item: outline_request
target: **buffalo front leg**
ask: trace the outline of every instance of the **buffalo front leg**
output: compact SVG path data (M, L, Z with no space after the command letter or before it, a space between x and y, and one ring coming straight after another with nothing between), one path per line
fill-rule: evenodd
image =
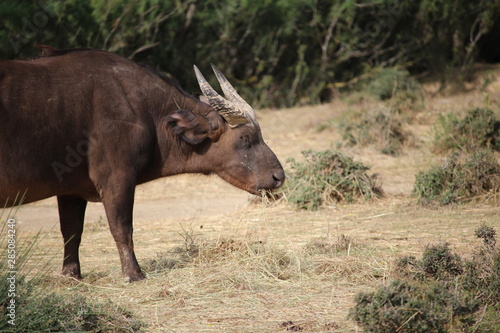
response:
M69 196L57 196L60 221L60 226L64 241L64 255L62 273L65 276L82 279L79 258L79 248L83 231L84 217L87 204L87 201L79 197Z
M135 185L127 186L115 183L117 186L111 186L108 191L103 191L103 202L111 232L116 244L119 254L121 262L123 274L126 282L136 281L144 279L145 277L140 268L135 255L133 241L133 227L132 222Z

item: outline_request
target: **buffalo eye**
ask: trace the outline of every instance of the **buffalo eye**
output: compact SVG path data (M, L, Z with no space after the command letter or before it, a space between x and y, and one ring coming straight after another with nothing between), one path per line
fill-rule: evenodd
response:
M240 136L238 142L238 148L249 149L251 146L251 141L249 137L247 136Z

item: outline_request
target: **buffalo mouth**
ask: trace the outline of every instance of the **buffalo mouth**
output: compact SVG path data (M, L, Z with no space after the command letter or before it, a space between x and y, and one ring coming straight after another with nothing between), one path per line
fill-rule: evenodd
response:
M285 182L286 177L284 172L282 169L272 173L270 179L267 184L264 185L260 184L262 186L257 186L258 190L257 191L257 195L260 195L264 192L271 192L278 189L282 187Z
M278 189L284 185L285 179L285 174L283 170L279 170L270 174L270 178L265 181L257 181L256 183L252 183L243 181L238 178L233 176L229 173L226 172L218 175L223 179L232 185L236 187L246 191L251 194L258 196L261 196L263 192L271 192Z

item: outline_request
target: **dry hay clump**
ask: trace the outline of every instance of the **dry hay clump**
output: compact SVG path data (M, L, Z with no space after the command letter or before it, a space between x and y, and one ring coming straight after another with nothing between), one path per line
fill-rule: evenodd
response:
M460 256L452 252L448 244L440 244L426 247L421 260L412 256L399 259L395 273L396 279L372 292L360 293L355 297L356 305L351 311L351 317L368 332L444 332L500 332L500 251L495 246L495 229L484 225L475 232L478 237L483 239L483 244L474 251L472 260L465 260Z
M174 269L190 267L202 267L227 266L232 273L237 271L260 275L267 279L288 280L293 278L302 273L305 267L306 260L301 250L290 250L260 241L240 240L222 237L215 239L193 236L192 234L184 238L184 245L176 248L169 252L159 254L142 265L145 271L149 273L160 273Z
M307 150L302 153L305 158L305 162L297 162L293 159L286 161L289 168L287 172L288 179L286 184L279 194L285 197L287 201L302 209L313 210L317 210L323 205L328 205L340 202L354 202L361 199L366 201L377 198L383 195L382 189L377 181L377 174L369 175L366 173L370 168L359 162L355 162L352 158L341 153L329 150L319 152L311 150Z
M211 288L231 288L249 290L257 290L280 281L298 282L319 279L341 278L356 281L372 275L372 267L350 253L359 250L360 245L348 236L342 235L335 239L320 238L312 240L306 244L283 244L235 238L222 237L213 239L192 235L185 239L185 244L168 252L159 254L142 264L144 271L149 274L168 274L171 281L176 274L182 275L183 270L205 275L205 279L212 274L208 272L216 272L210 280Z
M500 165L491 151L477 150L472 153L466 153L458 151L453 152L443 164L434 166L427 171L423 171L417 174L414 186L414 192L418 195L420 204L425 205L444 205L470 201L474 199L480 199L485 200L497 198L500 190Z

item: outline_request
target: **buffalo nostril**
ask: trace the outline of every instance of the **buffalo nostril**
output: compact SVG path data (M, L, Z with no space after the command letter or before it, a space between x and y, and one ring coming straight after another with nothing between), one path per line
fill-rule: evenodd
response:
M283 170L281 170L272 174L273 179L275 182L275 188L278 188L282 186L285 179L285 175Z

